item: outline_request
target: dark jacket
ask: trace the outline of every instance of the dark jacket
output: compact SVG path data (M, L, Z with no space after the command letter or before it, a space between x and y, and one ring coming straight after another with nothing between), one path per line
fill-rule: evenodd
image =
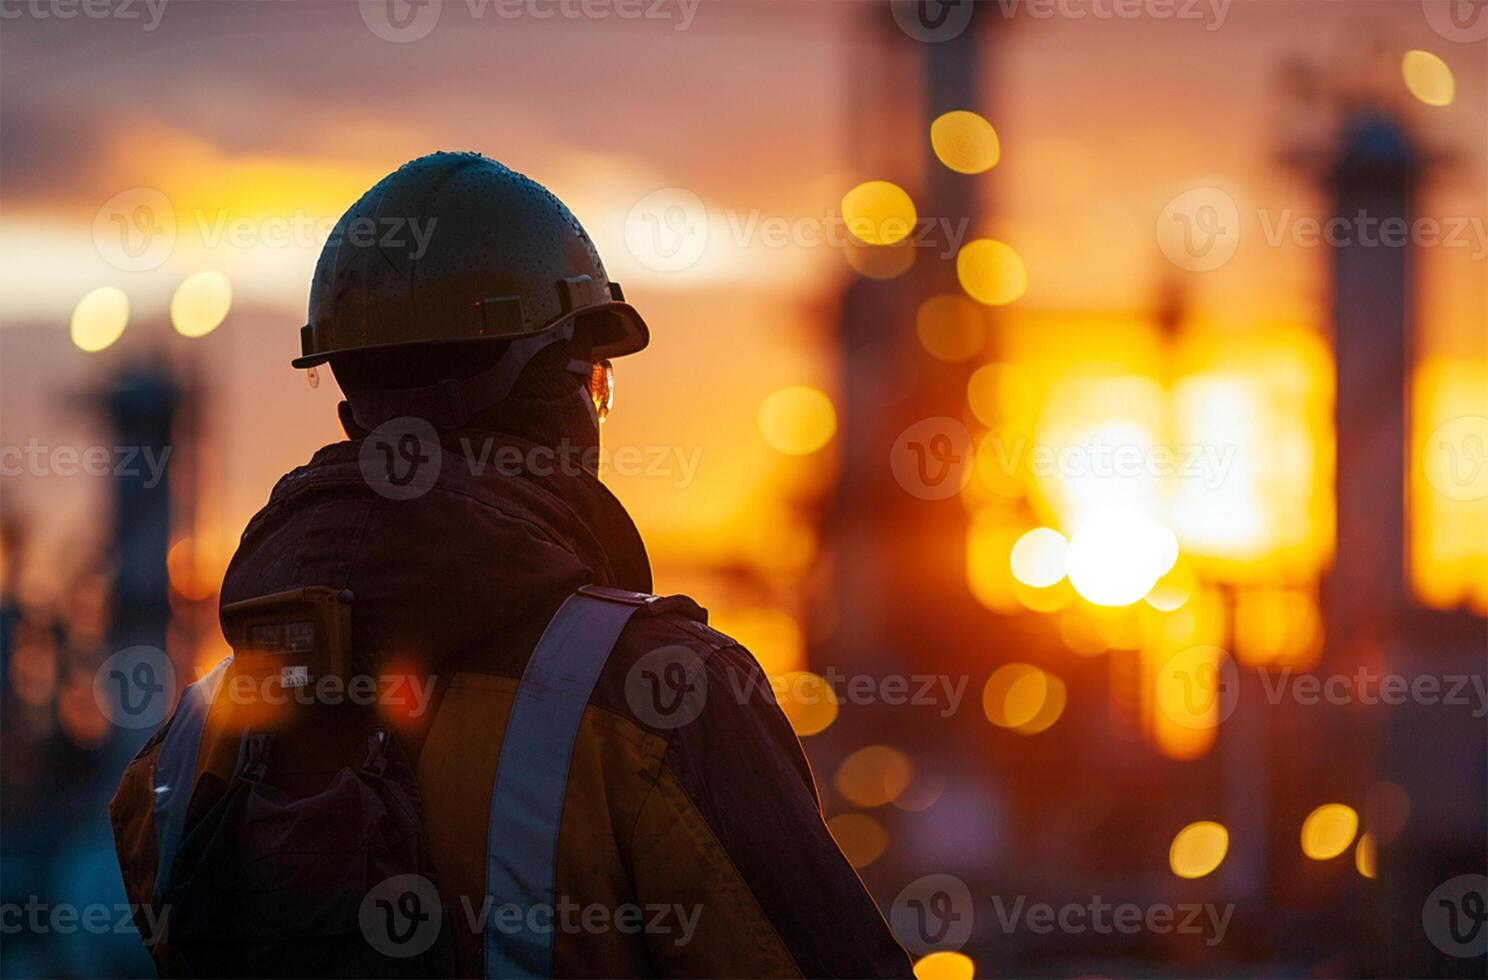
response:
M556 976L909 976L910 962L824 825L810 768L754 657L728 637L706 626L706 612L687 597L671 596L642 609L628 622L589 700L570 766L557 855L557 894L580 907L640 906L659 928L558 931L555 940ZM429 704L386 708L415 759L426 839L445 909L452 910L461 974L481 974L479 915L484 890L487 811L507 713L527 658L560 602L586 582L649 593L652 579L640 535L618 502L596 479L580 473L518 474L470 465L500 447L533 448L509 437L469 431L447 435L437 483L413 500L392 500L373 491L358 468L362 440L332 444L278 482L265 508L249 523L223 585L223 604L311 584L352 590L352 646L369 670L411 671L435 679ZM705 662L707 695L696 718L679 727L659 728L637 714L626 682L640 657L678 645ZM149 747L127 776L113 807L130 899L149 902L155 862L149 819ZM237 741L214 730L210 715L197 769L231 769Z

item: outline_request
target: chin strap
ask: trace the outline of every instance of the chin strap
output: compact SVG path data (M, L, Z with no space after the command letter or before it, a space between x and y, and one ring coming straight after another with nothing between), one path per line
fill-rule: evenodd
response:
M445 379L425 387L386 389L357 389L346 393L355 423L369 432L395 418L413 416L427 421L437 429L453 429L461 427L477 414L500 403L511 393L522 371L540 351L557 342L573 340L574 322L570 320L557 328L538 335L511 341L507 351L491 368L462 379Z

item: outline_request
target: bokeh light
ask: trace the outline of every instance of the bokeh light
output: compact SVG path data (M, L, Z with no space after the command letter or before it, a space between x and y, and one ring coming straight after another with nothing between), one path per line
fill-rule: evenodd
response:
M1345 804L1329 803L1318 807L1309 814L1304 821L1301 832L1301 845L1304 855L1315 860L1329 860L1343 853L1352 844L1359 825L1358 816L1355 810Z
M1402 57L1402 77L1409 93L1423 103L1435 107L1445 107L1451 105L1455 98L1455 79L1449 66L1438 55L1422 50L1408 50Z
M914 963L913 970L916 980L973 980L975 973L975 962L963 953L955 951L936 951L921 958Z
M119 339L127 324L129 313L128 296L121 290L114 287L101 287L88 293L79 300L73 311L70 327L71 340L80 349L87 352L96 352L105 349Z
M191 338L202 337L216 329L226 317L232 303L232 286L227 276L215 270L206 270L194 274L183 280L174 293L170 306L170 315L173 326L180 335Z
M1169 858L1170 868L1175 875L1188 879L1202 878L1213 872L1223 861L1227 853L1229 840L1228 830L1221 824L1213 821L1199 821L1186 825L1175 836L1170 847Z
M200 536L181 538L171 546L167 554L167 572L171 588L184 599L199 601L212 597L218 589L226 570L226 558L211 539Z
M834 781L837 792L854 805L869 808L885 805L903 793L913 778L913 765L905 754L889 746L873 745L858 750L846 757L838 767Z
M973 372L967 383L967 396L968 404L976 418L985 425L993 427L1010 422L1024 422L1033 397L1028 379L1017 366L1001 363L988 363L980 366ZM1004 454L1009 457L1013 447L1003 446Z
M803 737L817 734L827 729L836 720L839 710L835 693L825 679L809 671L794 671L776 677L772 685L779 705L797 735Z
M931 297L920 304L916 314L916 332L921 344L929 354L941 360L951 362L965 361L979 353L985 344L986 326L982 309L964 297L956 294L940 294Z
M1055 674L1044 672L1045 694L1033 717L1021 725L1015 727L1015 731L1022 735L1034 735L1042 732L1053 726L1063 714L1067 701L1067 688L1063 680Z
M1145 597L1147 604L1161 612L1172 612L1182 607L1199 587L1197 577L1191 565L1186 561L1178 560L1166 573L1159 578Z
M859 184L845 194L841 202L842 214L848 230L856 238L867 245L882 246L892 245L908 237L915 226L918 217L913 201L907 192L890 181L874 180Z
M1057 530L1039 526L1021 536L1013 546L1010 556L1010 567L1015 578L1026 585L1037 588L1046 588L1055 584L1065 577L1065 570L1068 541Z
M836 411L829 397L819 390L808 386L792 386L777 391L766 397L760 405L757 418L760 431L766 442L774 449L790 455L807 455L818 451L832 439L837 427Z
M1371 833L1367 832L1359 836L1355 849L1355 863L1356 869L1361 876L1367 879L1375 879L1377 872L1377 850L1375 838Z
M988 720L999 727L1017 729L1035 722L1049 701L1057 680L1038 667L1025 663L1011 663L995 670L983 687L983 709Z
M1066 561L1069 580L1081 597L1094 604L1104 606L1125 606L1141 600L1173 565L1178 557L1176 537L1164 526L1123 508L1112 506L1096 512L1078 527L1070 541Z
M957 273L959 281L968 295L984 305L999 306L1014 302L1026 292L1028 284L1027 270L1022 258L1011 246L993 239L981 239L966 243L957 254Z
M937 117L931 124L930 135L932 147L938 159L951 170L965 174L978 174L991 169L1000 160L1000 143L994 128L985 118L974 112L963 110L953 110Z

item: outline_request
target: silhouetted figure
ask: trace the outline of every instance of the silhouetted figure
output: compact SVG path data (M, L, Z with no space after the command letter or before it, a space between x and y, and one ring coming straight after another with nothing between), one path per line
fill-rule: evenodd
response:
M169 910L163 925L140 923L163 974L594 976L909 976L909 961L823 823L811 770L758 664L686 596L653 597L648 559L636 527L596 476L601 422L610 405L610 359L642 350L649 335L573 215L542 186L478 154L438 153L411 162L376 185L340 219L316 270L298 368L329 363L346 397L338 410L347 436L282 478L246 531L222 587L222 622L235 656L188 689L172 718L132 764L111 807L125 881L144 918Z

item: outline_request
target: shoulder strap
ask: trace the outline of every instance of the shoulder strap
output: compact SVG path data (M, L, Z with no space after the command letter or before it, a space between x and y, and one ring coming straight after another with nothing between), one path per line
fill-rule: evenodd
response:
M484 929L484 970L486 977L550 977L553 970L553 932L531 930L532 908L553 908L558 837L573 748L585 708L597 680L622 629L636 609L655 600L655 596L587 585L564 602L540 638L520 681L504 733L493 786L488 827L486 885L488 917ZM500 911L515 905L521 916L503 916Z
M157 753L153 781L153 818L158 860L155 882L154 898L157 903L162 900L169 882L170 870L183 834L187 810L194 787L199 749L206 718L232 658L227 657L205 676L187 687L182 696Z

